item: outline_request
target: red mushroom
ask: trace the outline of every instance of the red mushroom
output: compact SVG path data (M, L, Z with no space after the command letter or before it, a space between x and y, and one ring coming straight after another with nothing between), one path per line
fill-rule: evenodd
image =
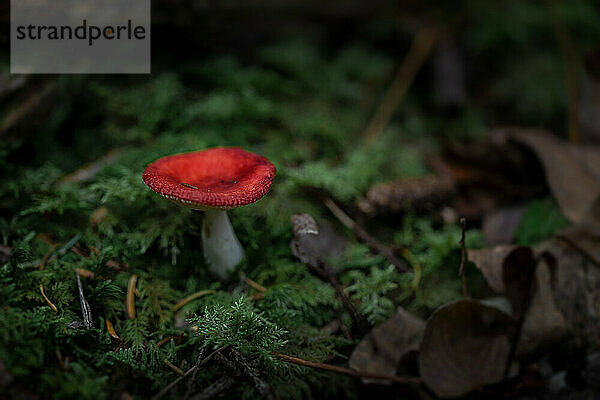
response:
M164 157L150 164L143 172L142 179L151 190L178 204L192 209L205 211L202 230L203 252L211 270L222 278L226 277L244 257L243 249L234 232L225 210L254 203L265 195L269 190L276 172L275 166L266 158L246 151L240 148L227 148L219 147L206 150Z

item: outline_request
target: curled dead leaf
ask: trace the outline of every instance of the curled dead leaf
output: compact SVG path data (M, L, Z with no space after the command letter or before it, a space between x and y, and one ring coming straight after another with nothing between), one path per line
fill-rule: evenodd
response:
M553 287L554 303L565 318L571 331L576 344L585 348L600 348L600 268L594 265L582 254L559 240L551 240L540 245L537 251L541 252L545 251L551 253L556 260L556 269Z
M423 320L399 307L396 314L375 328L356 346L351 355L349 364L353 368L363 372L381 375L404 375L410 373L402 368L403 360L418 350L425 324ZM388 383L364 378L363 383Z
M541 259L535 270L535 285L536 289L525 315L518 344L517 343L516 355L518 359L529 359L546 352L558 343L562 342L567 336L569 332L568 324L563 315L559 310L554 299L554 283L556 271L556 259L547 253Z
M486 243L491 246L504 245L512 243L525 214L526 208L525 204L518 205L499 208L488 213L484 216L482 223L482 230Z
M502 380L510 351L509 339L507 333L510 317L499 309L470 300L462 300L443 306L434 312L427 322L419 350L419 368L423 381L437 396L445 398L462 396L485 385L496 383Z
M569 332L569 325L555 302L556 272L556 260L549 252L540 252L538 256L531 248L520 246L499 246L492 248L469 251L469 257L482 273L487 283L496 293L505 295L510 301L515 319L523 321L516 352L517 359L529 359L544 353L548 349L566 339Z
M562 211L571 222L584 226L591 226L600 224L600 180L597 175L600 165L592 165L600 162L600 157L592 156L586 151L579 151L571 145L570 149L567 144L545 131L530 129L507 128L493 133L501 138L503 136L526 146L532 149L543 165L547 182Z

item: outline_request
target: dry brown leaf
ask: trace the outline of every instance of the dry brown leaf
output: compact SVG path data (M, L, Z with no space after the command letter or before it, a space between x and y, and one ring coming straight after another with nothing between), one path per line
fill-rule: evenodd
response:
M567 228L558 234L557 237L563 240L576 249L581 252L591 260L598 265L600 265L600 231L589 229L588 227L572 226Z
M505 287L503 275L503 264L506 257L517 247L513 245L501 245L495 247L473 250L468 248L468 257L470 261L474 263L481 272L490 288L497 293L505 293Z
M577 344L588 348L600 348L600 268L590 263L586 257L563 242L558 240L553 240L542 244L538 247L537 252L547 251L551 253L557 261L554 288L554 296L557 307L564 316L571 329Z
M556 261L553 256L542 258L535 271L536 289L534 296L531 300L527 311L525 317L516 351L517 359L527 359L545 353L555 345L563 341L567 336L569 332L568 324L563 315L559 310L555 302L553 290L554 284Z
M360 371L375 374L392 376L398 374L403 358L410 353L418 350L425 324L424 320L409 313L399 307L396 314L375 328L356 346L351 355L349 363L351 367ZM385 383L371 379L363 379L363 382L368 383L372 382ZM405 374L405 370L400 373Z
M569 146L549 133L539 130L515 129L507 129L498 133L507 137L532 149L540 160L544 168L547 182L562 211L571 222L584 226L600 224L600 179L590 172L589 162L583 163L580 159L585 156L575 156L573 152L569 150ZM587 160L592 163L595 159L588 155Z
M498 246L494 248L473 251L469 251L470 260L474 262L481 271L490 287L498 293L506 296L512 304L515 319L523 318L523 323L517 349L517 358L522 359L530 358L543 353L552 346L564 340L569 331L569 325L554 300L556 261L553 256L546 252L541 252L538 257L529 247L507 246Z
M569 149L574 156L578 159L588 172L600 180L600 146L594 145L588 145L582 146L574 145L570 145Z
M463 300L445 305L432 314L426 325L419 351L419 367L422 379L437 396L446 398L462 396L485 385L501 381L510 351L510 345L506 330L510 317L499 309L469 300Z
M482 233L488 246L506 245L512 243L519 227L525 214L526 207L523 203L519 205L499 208L485 215L482 224Z

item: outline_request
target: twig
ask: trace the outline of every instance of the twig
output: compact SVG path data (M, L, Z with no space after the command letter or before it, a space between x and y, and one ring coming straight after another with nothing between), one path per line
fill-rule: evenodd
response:
M241 366L245 375L251 379L262 398L269 400L273 399L275 397L271 386L260 377L260 373L257 369L257 367L250 362L241 354L233 349L231 351L233 354L237 363ZM225 358L222 354L220 355Z
M73 250L73 247L77 242L81 236L79 233L72 238L62 247L52 255L53 251L58 247L58 243L53 243L47 235L41 233L38 237L48 244L50 248L44 256L41 261L39 267L40 270L43 270L46 264L56 258L58 254L63 255L69 250Z
M151 400L158 400L179 383L183 379L193 373L196 368L196 365L185 372L184 375L179 377L172 382L168 385L156 395L151 398ZM217 353L226 349L230 345L225 345L214 351L210 355L205 358L199 363L198 368L204 365L214 357Z
M505 380L509 377L511 363L515 358L518 344L520 340L526 316L536 290L536 272L540 265L540 260L546 260L546 262L552 262L545 250L535 261L535 266L530 269L525 269L524 272L526 273L525 278L520 278L521 282L526 285L521 288L524 294L521 304L515 304L513 307L514 312L515 328L514 333L510 339L510 344L509 353L506 362L503 376Z
M393 249L379 242L358 224L349 216L330 198L326 198L324 202L325 205L340 222L349 229L353 231L359 240L366 244L371 250L384 256L390 263L394 265L399 272L407 272L409 269L406 262L403 261L395 255Z
M56 306L52 303L46 295L44 291L44 288L42 284L40 284L39 287L41 293L43 297L46 302L54 312L58 312L58 310Z
M313 268L313 270L329 281L335 290L338 298L342 303L344 307L349 313L358 329L363 335L367 334L371 329L371 326L367 319L360 313L358 311L352 302L350 298L336 278L334 273L328 265L323 260L319 260L319 268ZM308 265L312 267L309 263Z
M247 285L253 288L259 292L252 295L251 298L254 301L256 301L264 298L267 290L268 289L253 280L245 276L244 275L244 280Z
M194 389L198 370L201 362L202 362L204 356L205 350L203 346L199 351L199 353L196 362L193 367L192 366L193 372L192 376L188 381L187 386L187 390L184 396L184 399L188 399Z
M185 375L183 371L178 367L172 364L169 360L165 358L163 361L165 365L166 365L176 372L179 375L183 377Z
M303 241L318 238L319 230L316 221L308 214L297 214L291 217L292 230L294 234L294 238L290 244L292 252L299 260L307 266L322 279L328 281L335 289L337 298L341 301L343 306L350 315L361 333L364 335L370 330L371 326L364 316L357 311L348 295L344 290L337 280L334 272L321 257L321 254L316 253L309 256L303 250Z
M222 393L234 386L236 382L233 378L225 376L219 379L195 395L189 400L205 400L210 399L217 396Z
M459 220L461 227L461 238L460 242L461 250L461 261L459 270L459 274L461 278L463 297L469 299L470 297L467 286L465 266L466 262L466 257L465 236L466 220L463 216Z
M287 362L303 366L339 373L361 378L368 378L389 381L404 384L412 384L421 382L420 378L405 376L387 376L362 372L351 368L347 368L333 365L310 361L277 352L272 352L273 355Z
M136 316L135 303L134 301L137 277L136 273L131 275L128 285L128 289L126 297L127 312L130 319L135 319Z
M63 251L63 253L69 250L85 258L89 258L89 254L86 254L74 246L79 238L77 234L77 236L70 240L68 244L63 247L59 252ZM128 269L128 264L113 260L108 260L105 265L110 268L114 270L119 272L124 271ZM38 239L39 238L50 246L55 248L59 245L52 242L48 234L42 233L38 235ZM92 246L88 245L86 246L90 252L96 255L100 255L100 250L99 250ZM40 265L40 269L43 269L43 266L48 262L56 257L54 254L45 264ZM71 243L76 237L77 239L75 242ZM70 244L69 248L66 246Z
M51 98L55 97L54 94L56 91L56 84L53 82L47 82L37 89L35 93L29 95L17 106L5 113L1 122L0 123L0 136L4 142L12 136L14 138L14 133L10 134L10 131L18 131L22 134L21 130L13 129L34 113L37 109Z
M60 349L56 348L55 353L56 355L60 366L63 371L67 371L69 368L69 357L66 357L63 359Z
M107 165L113 162L122 151L119 149L112 149L102 157L83 167L61 178L60 183L65 183L82 182L87 181L92 179Z
M214 290L203 290L198 292L197 292L185 298L174 305L173 309L176 311L183 307L183 306L196 299L209 294L213 294L217 292Z
M79 271L76 270L76 275L79 295L82 312L84 324L88 330L92 327L92 317L91 310L89 304L85 298L84 295Z
M417 74L431 52L437 39L437 33L429 27L424 27L419 30L414 38L410 49L396 73L392 83L370 122L365 130L364 135L365 141L368 143L376 139L383 130L384 130Z
M265 297L265 293L260 292L251 296L251 298L253 301L257 301L263 299Z
M49 245L49 249L47 252L43 257L40 263L39 267L40 271L44 269L49 257L54 251L57 247L57 244L51 244Z
M81 234L77 234L72 238L61 248L56 252L59 254L64 255L67 251L72 249L79 240L81 238Z

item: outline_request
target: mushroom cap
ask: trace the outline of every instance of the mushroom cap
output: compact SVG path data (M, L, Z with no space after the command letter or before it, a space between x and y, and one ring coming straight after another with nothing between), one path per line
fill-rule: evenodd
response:
M263 197L269 190L276 172L275 166L266 158L237 147L217 147L210 149L187 153L178 154L161 158L147 166L142 175L142 180L150 189L164 197L188 208L204 210L209 209L228 209L242 206L253 203Z

